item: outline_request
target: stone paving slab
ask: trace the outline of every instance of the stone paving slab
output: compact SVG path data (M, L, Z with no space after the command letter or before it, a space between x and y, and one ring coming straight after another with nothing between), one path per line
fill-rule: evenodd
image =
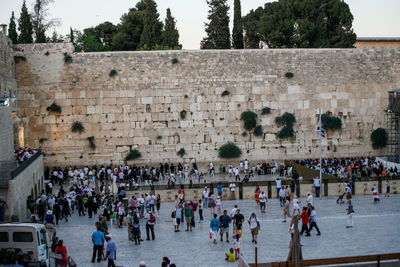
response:
M350 256L381 253L400 252L400 246L398 240L400 233L400 196L395 195L388 198L381 197L381 203L374 205L371 197L358 196L353 199L355 213L353 228L346 228L345 204L337 205L334 197L313 200L318 213L319 219L318 225L323 235L317 237L314 229L311 237L302 237L304 259ZM118 247L116 264L122 266L139 266L139 262L143 260L150 266L161 266L162 256L167 256L178 266L236 266L236 264L224 262L224 254L233 244L224 242L213 245L209 238L209 222L211 215L208 208L204 210L205 221L197 224L193 231L174 233L171 215L173 203L161 203L161 215L155 227L156 241L144 241L141 245L137 246L127 238L127 227L118 230L115 226L110 227L110 231ZM258 246L259 262L282 261L287 257L290 238L288 231L289 223L282 223L282 212L278 200L273 199L268 201L266 214L261 214L254 201L249 200L233 201L223 201L222 208L230 211L234 204L238 204L246 220L252 212L256 212L261 224ZM58 230L59 237L64 240L69 254L75 259L79 266L106 266L106 262L91 264L92 246L90 236L94 229L95 218L80 217L75 213L69 222L61 221ZM254 262L254 246L251 242L250 230L246 222L243 228L243 238L241 242L241 249L246 259L250 262ZM145 240L145 224L141 221L141 230ZM200 219L196 212L196 223ZM304 199L300 200L305 203Z

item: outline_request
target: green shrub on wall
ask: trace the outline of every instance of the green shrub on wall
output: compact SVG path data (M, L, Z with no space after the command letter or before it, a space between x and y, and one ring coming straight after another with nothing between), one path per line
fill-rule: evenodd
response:
M386 147L387 143L387 134L385 129L381 128L376 128L371 134L371 138L373 149L377 149L381 148Z
M186 117L187 112L184 110L183 109L180 113L180 117L181 119L185 119Z
M179 60L177 58L173 58L171 62L173 63L171 64L175 64L179 63Z
M267 115L271 113L271 108L267 107L264 107L262 110L261 116L262 115Z
M183 148L181 148L177 153L178 156L183 157L186 153L185 149Z
M280 131L278 134L278 137L281 139L285 139L294 137L294 131L292 126L284 126Z
M221 95L222 97L227 96L231 95L229 94L231 93L227 90L226 90L224 91L223 91Z
M290 78L289 79L294 77L294 74L291 72L286 72L285 75L286 78Z
M67 53L64 57L64 62L68 64L72 62L72 57L69 55Z
M296 121L294 114L286 112L281 116L275 118L275 121L278 126L284 126L280 131L278 134L278 138L283 139L290 138L294 137L294 131L293 126Z
M109 73L109 77L111 77L111 78L117 75L117 71L114 69L112 69Z
M72 130L70 131L75 132L81 133L85 131L84 127L81 122L77 121L76 121L72 124L71 129Z
M247 132L243 132L242 135L244 137L246 137L248 135Z
M228 142L220 147L219 150L218 154L220 158L232 159L233 158L238 158L240 157L242 153L240 148L235 144L231 142Z
M325 130L332 130L341 129L342 127L342 122L340 118L326 114L324 114L321 116L322 126L324 129Z
M62 108L54 102L53 103L45 109L49 112L61 113L62 112Z
M263 130L261 125L258 125L254 130L254 135L258 137L263 135Z
M94 141L94 136L90 136L92 137L87 137L87 139L89 143L90 148L94 150L95 148L96 150L96 145Z
M244 128L249 131L255 128L257 124L257 114L251 111L246 111L241 114L241 120L244 121Z
M125 158L125 161L130 161L140 158L142 156L140 152L138 150L134 149L135 150L131 150L127 155Z

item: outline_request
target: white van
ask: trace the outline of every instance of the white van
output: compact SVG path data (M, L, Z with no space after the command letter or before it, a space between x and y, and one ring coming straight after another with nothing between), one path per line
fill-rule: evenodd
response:
M26 266L49 266L49 249L51 245L49 241L45 226L43 224L27 223L9 223L5 224L0 224L0 265L5 264L15 264L17 263Z

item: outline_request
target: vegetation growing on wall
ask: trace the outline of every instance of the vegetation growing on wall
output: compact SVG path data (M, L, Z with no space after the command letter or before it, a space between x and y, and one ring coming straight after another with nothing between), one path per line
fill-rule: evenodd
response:
M183 148L181 148L177 153L178 156L183 157L186 153L185 149Z
M162 136L158 135L157 138L157 140L161 140L162 138Z
M250 131L256 127L257 123L257 114L253 112L248 110L249 111L244 111L241 115L241 120L244 121L244 128L249 131Z
M39 144L43 144L42 143L48 140L47 138L40 138L39 140Z
M322 128L323 126L324 130L332 130L341 129L342 127L342 122L340 118L333 116L332 116L329 114L322 114L321 118L322 124Z
M285 75L286 78L290 78L289 79L294 77L294 74L291 72L286 72Z
M70 131L75 132L81 133L85 131L85 129L81 122L77 121L76 121L72 124L71 129L72 130Z
M183 109L180 113L180 117L181 119L185 119L186 117L187 112L184 110Z
M271 108L267 107L264 107L262 110L261 115L267 115L271 113Z
M227 90L226 90L224 91L223 91L221 95L222 97L227 96L231 95L229 94L231 93Z
M247 132L243 132L242 135L244 137L246 137L248 135Z
M261 125L259 125L255 127L254 131L254 135L258 137L263 135L263 130Z
M385 129L381 128L377 128L371 133L371 137L372 145L373 149L379 149L387 146L387 134Z
M94 150L95 148L96 150L96 145L94 140L94 136L89 136L91 137L87 137L87 139L89 143L90 148Z
M125 161L130 161L140 158L142 156L140 152L136 149L132 150L127 154L127 156L125 157Z
M62 108L54 102L53 103L45 109L49 112L61 113L62 112Z
M175 64L179 63L179 60L177 58L173 58L171 62L173 63L171 64Z
M117 75L117 71L114 69L112 69L109 73L109 77L111 77L111 78Z
M296 120L295 116L291 113L285 112L282 116L278 117L275 118L275 123L279 126L284 126L280 131L278 134L278 138L283 139L290 138L294 137L294 131L293 126L296 121Z
M67 53L64 57L64 62L68 64L72 62L72 57L69 55Z
M231 142L228 142L220 147L218 153L219 157L222 158L230 159L233 158L238 158L241 156L242 152L240 148L235 144Z

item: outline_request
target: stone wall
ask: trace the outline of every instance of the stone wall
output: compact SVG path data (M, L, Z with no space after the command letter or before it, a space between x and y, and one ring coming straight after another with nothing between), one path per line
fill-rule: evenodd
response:
M28 196L31 195L36 198L44 187L44 178L43 155L41 155L18 175L18 176L13 179L9 181L8 187L7 202L8 208L6 211L6 218L15 220L20 221L24 220L29 215L26 203Z
M383 155L383 150L371 150L370 134L374 128L385 127L384 112L388 103L388 91L400 87L400 49L309 49L176 51L80 53L73 53L71 63L64 63L64 53L72 53L73 48L70 44L33 44L16 46L27 60L16 65L16 73L19 89L17 100L18 114L24 121L26 145L42 148L46 156L46 164L51 165L121 164L129 149L138 149L142 154L142 158L136 162L155 164L166 161L191 161L195 159L199 162L218 161L218 147L229 141L235 142L243 151L242 159L247 158L252 162L263 160L319 157L319 137L316 131L319 108L341 118L343 123L343 129L339 131L327 131L327 138L323 140L323 156ZM273 120L285 112L293 112L297 121L294 127L296 137L291 140L278 140L277 135L280 129ZM247 109L258 113L258 123L263 126L263 135L257 138L251 133L243 137L244 128L239 116ZM80 134L71 132L71 124L76 121L82 122L86 132ZM50 113L45 109L54 102L62 107L61 114ZM97 149L91 149L87 139L93 135ZM268 115L261 115L262 107L270 107L273 112ZM183 147L187 154L182 159L175 153ZM118 74L113 77L108 76L113 68ZM284 76L289 71L295 76L289 79ZM230 92L229 96L220 96L225 89ZM179 116L184 109L186 113L185 119ZM173 64L173 59L177 59L179 63Z

